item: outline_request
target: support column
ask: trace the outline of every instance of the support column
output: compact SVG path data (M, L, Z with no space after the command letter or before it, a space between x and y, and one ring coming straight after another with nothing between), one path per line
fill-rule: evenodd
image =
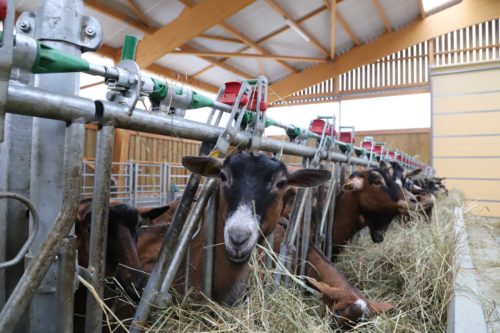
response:
M31 163L30 197L40 215L40 230L29 252L29 259L37 256L62 206L64 154L66 124L60 121L38 118L33 118L32 152ZM84 9L82 0L41 0L35 12L34 37L39 40L43 40L45 44L76 56L81 56L81 48L72 42L79 39L74 34L81 34L80 20ZM34 333L51 332L57 332L57 321L53 318L57 311L57 299L56 295L57 277L57 267L54 261L32 301L30 308L30 332ZM79 73L51 74L35 75L35 86L50 92L55 92L71 96L79 94ZM74 274L58 275L61 276L74 276Z

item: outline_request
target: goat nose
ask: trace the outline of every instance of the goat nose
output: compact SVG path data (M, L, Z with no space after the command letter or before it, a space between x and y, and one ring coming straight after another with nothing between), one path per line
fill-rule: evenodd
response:
M418 202L417 198L410 198L410 202L415 204L418 203Z
M237 246L241 246L247 242L250 237L251 233L249 230L245 230L247 231L240 231L230 234L230 238L233 245Z

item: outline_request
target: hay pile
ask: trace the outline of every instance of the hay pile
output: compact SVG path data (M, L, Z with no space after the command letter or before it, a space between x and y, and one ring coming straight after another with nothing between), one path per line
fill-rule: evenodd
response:
M357 332L441 332L446 330L446 316L447 304L451 294L451 287L454 276L454 257L456 238L453 229L453 208L460 203L456 195L451 195L447 199L437 202L432 223L425 223L422 218L414 217L408 222L397 221L392 224L388 231L384 243L374 245L367 232L362 232L345 250L337 260L337 265L345 274L349 281L355 285L371 300L390 302L397 308L368 322L362 323L353 329ZM224 307L209 301L202 305L192 303L188 296L178 305L157 313L149 332L204 332L208 331L223 332L341 332L332 322L321 300L313 296L306 296L296 284L287 289L283 287L274 288L273 273L258 265L253 257L248 292L239 305L232 308Z

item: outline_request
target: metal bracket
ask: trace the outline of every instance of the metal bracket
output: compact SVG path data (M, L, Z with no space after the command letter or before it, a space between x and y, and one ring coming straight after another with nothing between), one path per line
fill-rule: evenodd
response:
M263 94L264 96L264 100L267 101L268 81L266 77L261 74L258 78L253 90L257 92L256 96L252 92L251 99L256 97L256 110L255 108L253 119L247 127L247 133L251 135L251 140L250 151L258 150L260 146L263 133L264 133L266 120L266 114L265 110L261 110L260 106L262 99ZM253 101L249 100L249 105L251 105Z
M216 143L215 148L219 153L219 157L223 157L227 152L230 145L237 133L240 129L241 123L246 112L246 105L240 109L239 105L242 98L246 94L250 100L252 90L250 86L247 82L243 81L240 90L233 106L231 112L230 116L227 122L225 130L221 133Z
M14 35L14 20L15 10L14 1L10 0L7 4L7 14L5 20L3 20L3 33L0 42L0 144L4 139L4 130L5 110L8 94L8 85L13 59Z
M51 19L42 21L40 26L36 26L36 12L27 11L22 13L18 19L16 25L19 33L36 39L43 40L63 41L75 45L79 46L82 52L95 51L99 49L103 42L103 32L102 27L98 20L93 17L83 15L75 17L81 22L74 26L72 30L65 30L60 34L53 34L54 27L57 27L57 23L61 17L52 17ZM72 11L67 8L62 8L66 15L74 17L76 12ZM54 35L61 36L58 38L53 38ZM55 12L60 12L60 8L59 10ZM45 17L47 15L41 15Z
M118 80L111 79L106 81L109 89L106 96L107 100L127 105L129 115L131 115L141 95L141 71L137 63L132 60L123 60L118 63L117 68L125 70L128 75L119 75Z

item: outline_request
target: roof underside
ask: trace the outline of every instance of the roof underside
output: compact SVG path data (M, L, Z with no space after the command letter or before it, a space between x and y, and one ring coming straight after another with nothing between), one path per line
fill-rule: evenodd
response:
M187 12L193 12L205 2L220 7L221 15L205 28L195 20L191 22L193 31L197 31L193 37L182 39L184 32L179 33L179 45L170 44L171 49L153 58L144 67L155 64L165 68L168 73L178 73L178 77L192 79L213 91L223 83L243 77L256 77L263 73L273 83L321 63L328 62L352 49L374 41L384 34L396 31L425 16L421 6L421 0L336 0L335 26L332 30L332 0L234 0L229 1L217 0L194 1L190 0L85 0L86 15L93 16L101 23L104 33L104 43L108 51L105 55L119 54L125 35L130 34L144 40L144 46L147 39L162 41L160 28L181 21ZM35 10L38 0L16 0L16 11ZM225 7L238 2L244 3L240 7L229 13L223 12ZM242 54L260 54L262 57L243 57ZM221 52L230 54L217 56Z

